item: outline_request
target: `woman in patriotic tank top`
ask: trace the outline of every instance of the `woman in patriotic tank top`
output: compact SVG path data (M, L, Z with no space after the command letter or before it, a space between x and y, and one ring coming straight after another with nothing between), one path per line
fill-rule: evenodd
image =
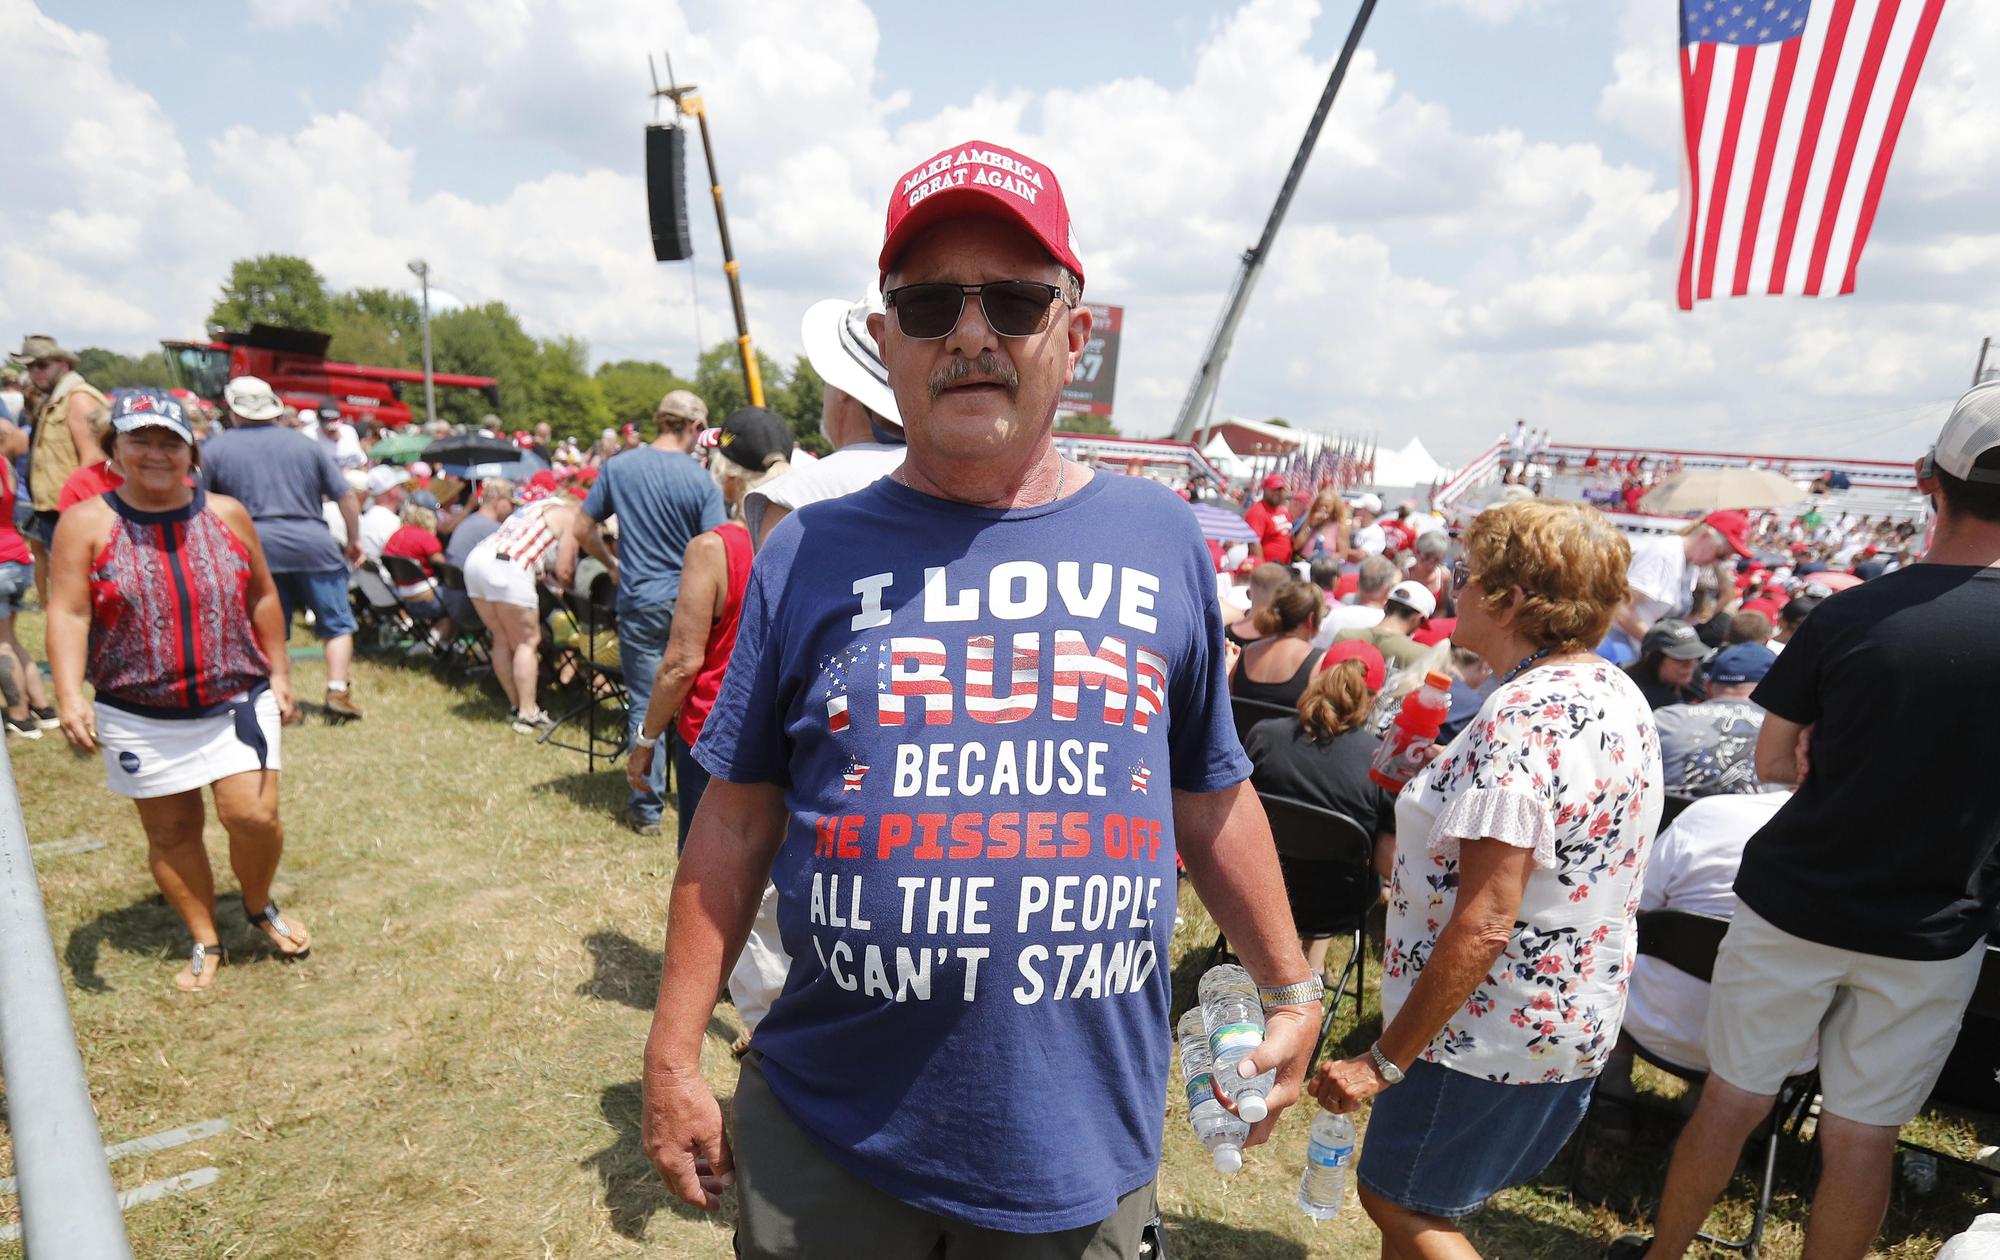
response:
M237 501L188 485L199 454L177 402L141 395L121 398L114 408L109 460L126 479L118 488L76 505L62 515L52 543L47 639L61 729L76 749L101 751L112 789L133 799L146 832L153 877L194 938L189 963L175 979L184 990L208 989L223 958L215 917L213 875L204 846L202 787L208 786L229 839L232 868L239 877L246 916L282 959L304 957L311 939L297 918L281 914L269 893L284 845L278 802L280 725L294 710L279 600L249 515ZM94 704L83 693L86 677L96 691Z
M528 484L516 497L517 509L468 555L464 568L467 595L493 639L491 655L495 675L512 707L512 729L530 735L549 728L554 720L540 707L537 692L540 664L540 580L557 561L560 552L576 547L570 528L575 516L575 504L553 490L553 476L545 482ZM574 551L567 558L573 567Z

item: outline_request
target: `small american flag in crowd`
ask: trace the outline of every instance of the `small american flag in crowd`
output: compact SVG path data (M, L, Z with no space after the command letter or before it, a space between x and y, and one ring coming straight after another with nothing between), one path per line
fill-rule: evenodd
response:
M1848 293L1854 289L1856 269L1875 219L1892 153L1945 0L1679 0L1685 133L1686 219L1677 295L1681 309L1718 295Z
M1150 776L1150 771L1142 760L1133 767L1130 774L1130 780L1131 790L1143 794L1147 793Z
M850 758L849 765L842 775L842 792L857 792L862 790L863 781L870 767Z

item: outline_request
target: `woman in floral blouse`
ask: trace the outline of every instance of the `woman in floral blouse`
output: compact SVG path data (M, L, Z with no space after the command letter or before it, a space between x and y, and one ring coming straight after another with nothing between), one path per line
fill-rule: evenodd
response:
M1361 1202L1383 1232L1385 1258L1475 1255L1452 1223L1499 1191L1538 1175L1572 1134L1618 1032L1636 943L1635 916L1645 859L1663 804L1658 742L1649 707L1624 673L1593 654L1624 594L1630 547L1593 508L1525 500L1489 509L1471 525L1454 579L1460 613L1453 642L1481 655L1502 679L1473 722L1400 793L1385 952L1382 1037L1365 1055L1323 1065L1310 1089L1326 1108L1350 1112L1377 1093L1356 1175Z

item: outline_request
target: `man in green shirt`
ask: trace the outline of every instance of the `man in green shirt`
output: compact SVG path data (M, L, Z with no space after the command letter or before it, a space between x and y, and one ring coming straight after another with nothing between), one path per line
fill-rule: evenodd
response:
M1394 585L1389 594L1382 620L1373 627L1345 631L1336 635L1336 641L1356 640L1374 645L1394 670L1408 668L1429 652L1429 648L1410 637L1436 609L1435 597L1422 583L1406 580Z

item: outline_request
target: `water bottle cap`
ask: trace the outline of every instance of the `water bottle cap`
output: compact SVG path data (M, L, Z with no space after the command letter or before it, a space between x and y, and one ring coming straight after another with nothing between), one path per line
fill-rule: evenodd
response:
M1213 1166L1217 1172L1227 1175L1237 1173L1243 1166L1243 1156L1239 1148L1232 1146L1222 1146L1213 1151Z
M1262 1121L1268 1116L1268 1106L1263 1096L1249 1095L1237 1101L1237 1111L1240 1118L1249 1123L1254 1124Z

